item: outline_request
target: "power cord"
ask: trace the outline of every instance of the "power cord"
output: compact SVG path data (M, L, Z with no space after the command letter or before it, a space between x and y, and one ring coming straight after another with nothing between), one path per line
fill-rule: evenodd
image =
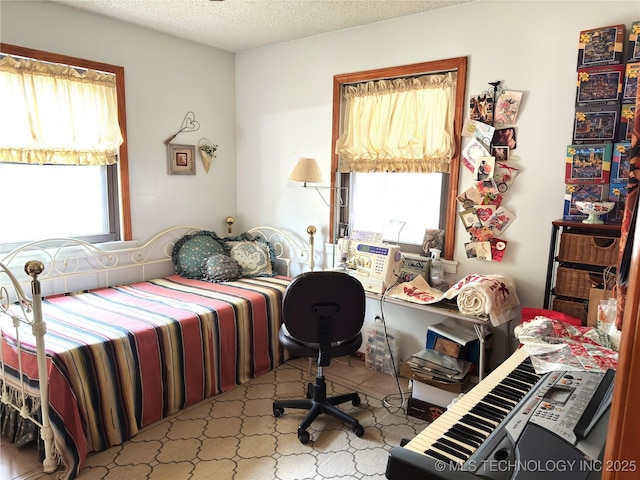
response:
M398 390L398 394L391 394L384 397L382 401L384 406L388 409L393 408L397 409L393 413L404 408L406 400L406 395L401 386L399 380L399 375L398 370L391 346L387 329L384 310L384 306L385 298L389 290L397 285L401 282L401 278L396 274L396 281L388 286L383 292L380 298L380 315L375 317L374 320L378 321L382 324L388 351L390 356L394 379ZM400 399L400 404L392 403L392 401Z

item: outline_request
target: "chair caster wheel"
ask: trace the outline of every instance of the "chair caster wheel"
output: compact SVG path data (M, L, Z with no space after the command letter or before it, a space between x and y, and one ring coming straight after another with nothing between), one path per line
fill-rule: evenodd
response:
M280 417L283 415L284 411L282 408L274 408L273 411L274 416L276 417Z
M359 406L361 404L361 400L359 396L352 400L352 405L355 406Z
M364 429L361 425L357 425L353 427L353 431L356 435L357 437L361 437L364 433Z
M310 439L310 435L309 434L307 431L299 431L298 434L299 441L303 444L307 444L308 443Z
M306 397L307 399L311 399L313 396L313 392L314 386L312 383L308 383L306 393Z

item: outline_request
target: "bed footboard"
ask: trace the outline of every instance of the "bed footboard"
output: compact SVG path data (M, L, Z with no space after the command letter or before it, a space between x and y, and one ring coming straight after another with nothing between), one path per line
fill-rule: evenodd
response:
M0 276L8 276L9 282L0 282L0 364L0 400L6 407L17 410L21 417L32 422L38 427L44 446L44 454L43 467L45 472L50 473L57 469L58 464L54 450L53 433L49 416L48 382L44 336L46 332L46 325L42 317L40 284L38 277L44 270L44 264L39 261L28 261L23 269L31 278L31 299L26 295L19 282L8 268L0 261ZM30 326L36 341L37 351L37 387L29 382L30 376L23 368L26 362L25 353L22 349L20 337L24 328ZM5 356L16 355L18 370L10 372L5 362ZM16 303L11 302L12 297L17 299ZM13 290L10 295L9 289Z

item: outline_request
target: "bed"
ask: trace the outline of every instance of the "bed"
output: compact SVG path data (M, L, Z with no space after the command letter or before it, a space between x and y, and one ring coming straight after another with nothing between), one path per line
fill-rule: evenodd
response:
M60 477L71 479L79 474L88 454L126 441L144 427L211 396L227 391L275 368L287 358L278 341L282 295L294 273L314 268L313 236L315 227L308 227L308 241L271 227L258 227L236 236L218 237L214 232L184 226L165 230L143 244L111 250L66 237L28 243L0 258L0 388L2 431L12 440L23 444L40 436L44 472L60 471Z

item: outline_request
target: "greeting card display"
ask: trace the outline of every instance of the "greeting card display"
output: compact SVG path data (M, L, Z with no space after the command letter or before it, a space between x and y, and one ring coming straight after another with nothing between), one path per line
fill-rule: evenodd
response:
M473 242L469 242L464 244L467 258L474 258L481 261L491 261L491 247L490 242L486 241L483 242L477 241Z
M586 143L615 142L616 138L616 133L619 120L620 106L602 106L600 107L577 107L575 115L573 135L573 143L579 144Z
M482 223L478 217L475 208L469 208L458 213L461 219L466 230L468 230L474 227L481 227Z
M486 148L490 145L495 129L494 127L473 119L465 119L461 135L464 137L471 137L477 140Z
M570 221L580 221L586 219L587 215L579 211L574 203L577 201L589 201L594 202L606 200L609 186L606 184L569 184L565 186L565 193L563 219Z
M496 161L493 178L495 183L496 183L498 192L502 193L506 193L509 189L513 183L516 177L519 172L519 168L512 167L504 163Z
M477 217L478 217L483 226L487 225L489 220L495 212L497 208L495 205L479 205L475 207Z
M596 145L571 145L567 146L565 176L565 183L569 184L588 183L595 183L600 184L609 183L612 154L612 144L598 144Z
M627 61L629 62L640 61L640 21L636 21L631 24L631 28L629 34L627 48Z
M502 234L515 219L515 214L509 211L505 207L499 206L487 222L485 226L491 229L495 237Z
M578 56L577 68L590 67L604 65L618 64L622 63L622 57L625 38L625 24L607 26L581 31L579 35Z
M626 65L625 74L623 95L622 99L623 103L631 103L635 104L638 87L638 82L640 74L640 62L636 63L629 63Z
M636 105L634 104L623 104L621 108L620 123L618 131L618 140L621 142L630 142L632 138L632 133L633 133Z
M474 138L462 151L462 159L461 161L466 168L472 172L474 172L476 168L476 163L479 163L479 158L484 157L490 156L487 150L480 141Z
M487 92L483 92L482 94L470 97L470 101L469 105L470 109L470 119L478 121L487 124L493 124L493 97Z
M467 190L457 197L457 201L460 202L465 210L474 207L474 205L481 205L484 200L484 196L479 193L476 188L470 186Z
M476 226L478 227L473 227L468 230L471 240L481 242L488 241L494 237L492 230L488 227L484 226Z
M493 238L489 240L491 251L491 258L493 261L500 262L502 261L508 242L497 238Z
M577 75L577 85L576 104L580 106L597 105L615 105L619 104L622 97L623 84L625 73L625 69L624 65L612 65L608 66L595 67L579 69Z
M618 143L614 144L612 158L610 178L610 184L627 182L629 180L630 164L630 157L631 145L628 141L623 143Z
M506 126L515 125L519 108L521 103L523 93L520 92L504 90L500 95L497 101L494 113L494 125L501 128Z

